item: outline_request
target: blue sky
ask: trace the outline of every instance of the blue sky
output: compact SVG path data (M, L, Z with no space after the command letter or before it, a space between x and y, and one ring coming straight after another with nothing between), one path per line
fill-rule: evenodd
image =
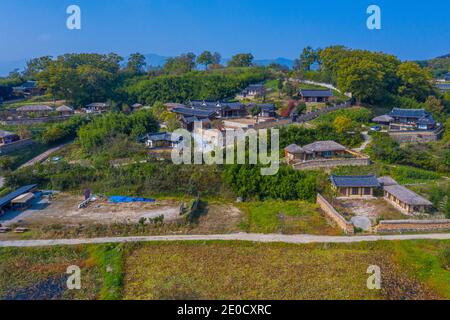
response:
M197 53L207 49L221 52L224 58L239 52L252 52L258 59L279 57L296 58L304 46L323 47L334 44L341 44L354 48L361 48L392 53L403 59L424 59L450 53L450 1L444 0L292 0L88 0L0 0L0 61L14 61L48 54L55 55L67 52L116 52L124 56L132 52L153 53L168 56L190 51ZM366 26L366 9L371 4L380 5L382 12L382 31L369 31ZM82 12L82 30L70 31L66 28L66 7L72 4L80 5Z

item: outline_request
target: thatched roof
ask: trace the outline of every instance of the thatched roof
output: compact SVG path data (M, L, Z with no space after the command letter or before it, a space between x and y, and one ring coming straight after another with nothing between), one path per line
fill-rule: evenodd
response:
M380 123L389 123L395 120L392 117L388 115L382 115L377 117L376 117L372 119L372 122L378 123L382 122Z
M61 112L72 112L74 111L73 108L70 107L65 105L63 105L61 106L57 108L56 107L56 111Z
M303 149L308 152L316 152L337 151L343 151L347 150L347 148L334 141L328 140L330 141L317 141L307 145L303 146Z
M385 185L384 190L398 199L402 202L409 205L418 205L431 206L432 204L431 202L419 195L403 186L397 184L397 185L386 186Z
M379 183L383 186L387 186L396 185L398 184L394 179L389 176L384 176L379 178L378 179Z
M24 112L34 112L49 111L53 111L53 108L47 105L26 105L28 106L24 106L17 108L17 111Z
M304 152L304 150L299 146L295 144L290 144L292 145L287 146L284 150L289 153L294 154L299 154Z

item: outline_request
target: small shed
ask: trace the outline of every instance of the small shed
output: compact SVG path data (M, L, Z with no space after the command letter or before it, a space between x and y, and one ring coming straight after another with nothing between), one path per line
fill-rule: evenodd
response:
M28 192L17 197L12 200L11 203L13 206L17 206L21 208L24 208L29 206L31 202L35 197L34 193Z
M74 109L68 106L64 105L60 106L61 107L56 108L56 111L61 115L70 115L74 114Z

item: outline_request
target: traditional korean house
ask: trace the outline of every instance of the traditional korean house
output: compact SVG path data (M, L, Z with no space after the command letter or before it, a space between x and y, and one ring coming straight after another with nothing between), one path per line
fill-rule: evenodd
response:
M23 106L16 109L17 112L21 115L25 116L29 116L32 114L34 114L41 117L48 116L50 112L51 113L55 110L51 107L47 105L26 105L28 106Z
M64 105L55 109L56 113L57 111L59 115L64 116L69 116L74 114L74 109L68 106Z
M374 196L374 191L381 186L375 175L359 176L338 176L332 175L330 178L332 185L333 190L337 193L338 197L365 198L370 198Z
M249 104L247 107L247 111L250 115L250 110L255 106L259 107L261 111L258 115L258 117L268 117L266 118L272 117L276 117L276 108L274 104L266 103L268 104Z
M44 90L38 87L36 81L26 81L21 85L17 87L13 87L13 93L16 95L31 96L35 96L40 95L44 93Z
M94 102L96 103L92 103L85 106L86 113L100 113L108 111L108 110L110 107L111 106L107 103L99 102Z
M385 199L390 202L403 212L407 214L422 213L429 212L432 208L432 203L423 197L410 190L405 187L398 184L393 184L391 185L386 185L383 187Z
M177 146L178 144L182 142L182 137L180 137L176 139L172 137L172 133L165 132L161 132L159 133L151 133L147 135L146 140L146 146L151 149L158 148L173 148Z
M332 91L330 90L315 89L311 89L305 90L307 89L301 89L300 92L300 96L304 102L328 102L329 100L333 95Z
M238 96L241 98L253 98L262 97L266 94L266 90L264 84L251 84L241 92Z
M236 118L243 117L247 115L247 111L244 105L238 101L234 102L224 102L216 101L218 102L207 101L203 101L195 100L189 102L188 107L198 110L203 110L208 111L215 112L217 118Z
M178 107L171 109L178 117L184 128L189 131L193 131L195 122L201 122L203 128L211 128L211 121L217 117L216 111L210 110L204 110L182 107Z

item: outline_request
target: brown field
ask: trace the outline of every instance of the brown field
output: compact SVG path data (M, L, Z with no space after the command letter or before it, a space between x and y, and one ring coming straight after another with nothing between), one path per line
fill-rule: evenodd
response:
M438 299L442 296L428 286L406 273L396 261L396 252L384 244L332 245L307 245L259 244L232 242L223 243L198 243L149 244L141 246L129 254L125 264L125 273L123 299ZM382 269L382 290L369 290L366 285L368 275L366 272L369 265L378 265ZM449 280L450 272L446 271L446 276ZM446 283L444 292L450 288Z

